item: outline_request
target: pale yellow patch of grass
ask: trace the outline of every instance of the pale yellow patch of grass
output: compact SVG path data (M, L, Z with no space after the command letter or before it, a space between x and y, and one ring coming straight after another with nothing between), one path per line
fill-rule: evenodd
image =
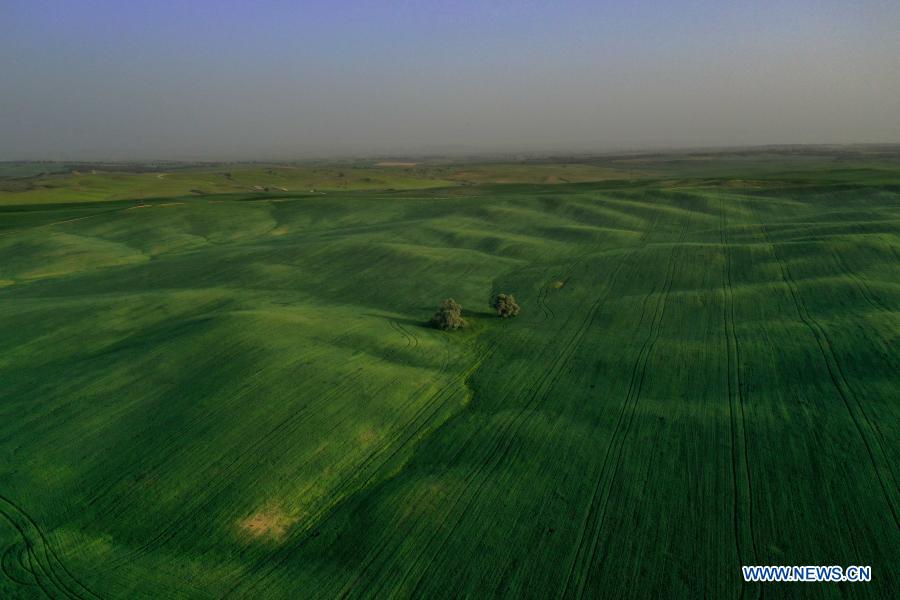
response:
M252 514L238 523L239 529L247 535L256 539L267 539L273 541L281 541L289 529L298 519L274 507L267 507Z

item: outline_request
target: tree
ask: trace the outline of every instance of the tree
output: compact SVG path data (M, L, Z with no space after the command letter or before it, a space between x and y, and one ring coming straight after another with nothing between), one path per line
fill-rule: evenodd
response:
M453 330L461 328L467 325L466 321L461 316L462 306L451 298L442 302L440 307L430 320L431 325L442 330Z
M520 308L512 294L499 293L495 298L492 305L500 317L505 318L515 316L519 314Z

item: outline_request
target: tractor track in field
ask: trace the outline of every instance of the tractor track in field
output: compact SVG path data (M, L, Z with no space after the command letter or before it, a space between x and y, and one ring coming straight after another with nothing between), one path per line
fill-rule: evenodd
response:
M536 298L536 302L543 315L543 321L551 320L556 317L555 312L550 304L549 299L555 288L555 282L561 282L563 287L567 286L571 278L576 266L587 258L595 254L594 250L590 250L583 252L574 254L566 269L562 270L562 274L550 278L554 280L545 282L540 288ZM660 217L659 212L655 212L654 218L649 227L645 230L640 239L637 247L648 245L647 240L652 233L656 228ZM613 252L632 249L636 246L623 246L608 250Z
M591 497L568 574L560 597L566 597L578 567L582 564L580 582L574 592L574 596L583 597L586 579L584 575L595 561L614 481L618 476L626 443L636 412L645 379L647 364L661 332L661 326L679 258L680 249L679 244L684 241L688 225L687 221L682 229L678 244L673 245L666 268L662 289L656 302L648 333L633 365L628 389L611 436ZM656 291L655 287L645 295L637 327L638 331L646 320L649 301ZM614 451L615 457L611 465L610 459Z
M389 464L411 441L415 441L423 429L430 423L451 396L458 381L456 377L434 393L413 414L403 427L397 429L407 434L385 440L368 454L366 458L353 469L353 473L332 490L332 495L338 497L337 501L323 507L310 518L306 519L307 525L302 531L308 531L317 525L321 526L335 507L340 505L355 493L352 489L355 485L357 492L366 488L385 465ZM423 384L410 394L408 401L398 410L402 410L415 402L423 390L437 382L447 371L451 358L449 341L444 340L444 359L436 374L427 383ZM414 348L419 346L419 337L415 332L408 329L396 319L388 319L389 325L406 340L406 348ZM376 465L372 465L380 455L389 450L393 445L393 451L386 458ZM359 475L368 472L368 476L360 484ZM250 586L254 587L268 575L265 574ZM234 593L241 584L237 584L229 590L228 594Z
M729 250L727 234L727 223L724 207L724 200L721 200L721 238L723 257L723 319L726 341L726 386L728 395L731 447L733 506L733 524L737 554L741 564L747 564L742 551L740 517L745 511L750 536L753 564L758 564L758 552L755 531L753 524L753 491L749 463L746 419L744 407L743 381L741 375L741 362L740 345L736 334L733 289L731 273L731 255ZM741 453L744 465L747 503L746 511L740 510L740 497L745 492L739 491L738 478L738 466L739 460L736 454L738 438L741 438ZM741 584L739 597L744 598L745 586ZM735 399L737 400L739 411L735 411ZM736 433L740 422L740 434ZM736 417L736 412L740 413L740 419Z
M547 281L541 287L537 299L537 303L543 314L545 321L554 319L556 314L550 303L550 296L554 290L558 291L560 288L556 287L556 281L561 281L563 285L559 287L564 287L572 277L572 273L575 269L577 264L591 254L590 253L577 257L573 263L571 263L567 269L563 271L564 275L560 278L553 281Z
M880 428L870 420L861 403L846 379L844 372L834 353L832 341L825 330L811 315L800 297L797 285L775 243L772 242L765 224L759 217L758 213L753 209L754 214L780 268L783 281L788 289L799 318L811 332L819 350L833 386L847 409L867 452L896 526L900 527L897 510L880 469L871 444L860 421L864 421L885 459L887 470L894 482L894 489L898 489L897 480L892 468L888 453L883 444ZM862 417L857 416L851 403L851 397Z
M104 487L103 491L94 493L87 502L88 506L94 507L100 501L105 499L115 487L128 478L127 472ZM202 411L194 416L181 422L180 425L182 430L187 429L191 426L201 424L207 415ZM359 327L352 327L332 339L334 344L348 339ZM95 358L100 357L110 352L114 352L128 346L122 346L122 342L117 342L112 349L103 349L88 358ZM303 362L311 362L327 351L322 349L303 355ZM160 469L167 459L163 459L154 464L144 469L147 474ZM178 433L168 439L160 441L160 446L168 447L178 436ZM304 405L300 412L304 412L308 405ZM300 416L299 413L293 416Z
M592 304L581 324L556 355L550 367L542 374L522 408L508 421L500 432L494 435L495 443L482 455L490 457L485 461L467 477L462 489L447 512L436 532L444 529L443 524L447 522L455 511L457 516L435 551L431 553L428 560L415 584L412 594L417 595L430 567L453 537L463 519L490 479L490 472L502 463L513 445L515 434L537 403L544 399L562 372L562 368L569 360L601 308L609 297L611 285ZM615 280L631 253L626 253L622 258L610 277L610 282ZM477 436L477 431L463 445L454 457L447 462L453 463L456 457L464 452ZM460 511L455 510L466 495L470 496ZM425 546L426 550L436 541L437 532ZM480 476L480 481L469 495L469 490ZM406 571L410 575L414 570L415 565ZM485 470L489 471L482 478L481 475ZM423 550L421 557L427 553Z
M836 251L832 248L830 251L835 260L836 264L843 273L853 280L864 299L871 307L877 311L890 313L894 312L879 301L872 292L866 281L855 272L851 270L840 253Z
M640 244L646 245L650 235L655 230L659 220L661 212L657 211L651 224L644 233L640 239Z
M308 411L303 410L289 416L272 427L267 434L261 436L246 448L239 451L228 464L223 466L210 478L210 482L206 489L208 491L198 505L187 508L154 536L123 556L105 563L103 572L146 555L154 549L166 543L179 533L183 523L190 522L194 515L212 505L227 488L232 476L244 466L247 460L259 455L257 451L266 445L275 446L305 422ZM339 394L342 388L335 388L331 393L321 399L326 401ZM346 381L351 383L359 378L358 372Z
M555 371L558 373L580 341L599 308L609 295L608 292L596 301L589 312L589 316L578 330L564 350L535 388L534 392L524 408L508 422L504 432L512 431L518 427L518 423L531 409L533 404L538 398L546 395L546 391L552 388L555 377L548 381L549 375ZM460 512L458 517L436 552L432 553L428 565L432 564L450 539L470 506L480 494L488 477L484 477ZM488 461L469 477L446 513L441 525L436 531L443 530L443 523L447 522L469 490L477 476L486 468L491 468ZM544 320L556 317L547 300L550 289L549 283L542 287L538 297L538 303L544 314ZM568 282L577 263L585 259L592 252L587 252L579 255L570 267L564 280ZM494 467L501 462L512 446L512 435L506 444L499 459L494 462ZM609 280L614 280L621 268L627 260L629 253L625 253ZM496 436L498 441L487 456L495 455L494 449L499 448L503 445L501 436ZM420 587L428 568L422 570L416 584L416 590ZM438 534L436 532L425 545L426 549L434 545ZM416 566L407 569L403 582L416 572ZM469 439L454 456L458 456L465 451L474 436ZM642 239L646 239L653 227L651 226ZM424 551L419 557L425 557Z
M472 375L480 366L486 360L487 360L496 348L495 345L487 348L479 355L474 363L461 378L464 384L468 387L468 382ZM410 433L401 445L397 447L390 457L384 463L390 462L393 457L403 449L409 441L414 440L418 437L425 424L427 424L433 416L433 414L416 429ZM459 382L458 378L450 382L435 395L435 398L442 396L456 386ZM377 472L373 472L364 484L368 485ZM356 579L361 578L361 573L365 571L365 566ZM366 562L371 565L375 557Z
M332 394L328 394L319 399L317 403L308 403L301 407L298 411L283 419L270 429L266 435L258 438L250 448L239 452L233 461L239 461L260 444L283 428L294 429L302 425L311 414L311 409L332 397ZM112 490L126 480L129 475L124 475L106 487L106 491L95 493L87 503L88 506L93 506L102 501L107 501L111 498ZM162 471L166 462L176 457L177 453L165 457L155 464L149 466L142 472L146 477ZM107 516L116 516L115 504L105 507L104 512ZM358 371L349 375L344 384L350 384L360 377ZM203 416L196 416L188 423L199 424L203 422ZM127 495L131 490L124 490L122 494ZM114 564L114 560L107 564ZM231 463L225 468L229 469ZM217 475L214 479L220 479Z
M544 321L555 318L556 315L549 302L549 298L556 281L563 282L561 287L565 287L573 277L573 273L579 263L594 254L594 251L589 250L582 253L576 254L566 269L562 272L562 276L556 276L552 282L548 281L541 287L537 299L537 303L539 307L544 314ZM645 247L649 245L647 241L649 237L655 230L658 224L660 216L658 211L654 213L653 220L641 236L637 247ZM623 246L623 247L612 249L614 251L627 250L634 248L631 246ZM682 239L684 234L683 230Z
M405 432L394 446L394 450L381 464L369 471L369 476L363 481L362 488L368 486L376 476L381 466L388 464L412 441L418 438L422 431L432 420L440 409L454 392L460 382L460 378L453 378L440 388L415 412L410 420L400 430ZM386 443L369 455L358 469L364 472L380 453L386 451L391 444ZM450 361L449 357L450 351L447 347L447 357L438 373L433 379L431 383L435 382L447 371ZM411 395L412 402L419 395L418 391ZM462 379L466 379L465 374Z
M897 262L900 263L900 252L897 251L896 247L892 244L889 245L889 246L894 257Z
M547 281L541 286L537 301L539 307L544 314L544 321L554 319L556 314L551 305L549 299L554 290L560 290L555 285L557 281L562 282L562 288L572 279L574 272L579 264L595 254L590 250L574 256L571 262L569 262L566 268L560 271L563 275L552 277L553 281Z
M26 545L15 542L7 547L0 558L0 567L6 578L21 586L33 587L38 585L35 581L19 579L18 572L29 573L32 571L24 564L23 559L27 554L28 550Z
M580 533L574 556L560 597L566 596L577 568L580 562L579 558L585 543L585 536L589 529L597 532L590 541L590 558L584 565L583 570L587 570L594 561L613 483L619 470L626 440L632 423L643 386L647 363L660 333L665 307L673 281L678 252L685 239L693 210L683 224L677 243L672 244L663 284L663 289L654 310L654 317L650 324L650 331L642 346L634 363L627 393L612 433L591 498ZM609 478L604 500L603 487L604 476L608 471L608 467L610 455L631 403L631 409L627 424L618 446L614 470ZM645 295L637 328L640 329L646 317L647 304L655 291L655 284L653 289ZM574 595L582 597L585 578L581 577L581 585Z
M369 454L367 458L355 468L353 473L335 488L332 495L338 497L337 501L321 508L307 519L308 526L296 532L295 537L300 537L315 528L325 527L328 517L338 507L349 501L354 494L367 489L385 466L389 464L412 443L416 442L441 409L455 394L462 378L464 384L474 371L492 352L494 348L487 348L477 359L474 366L460 377L456 377L439 388L415 413L405 426L397 429L405 433L399 438L387 440ZM248 575L256 573L264 566L268 568L249 584L244 594L248 594L277 569L289 558L295 547L286 544L281 556L274 559L270 555L261 559L256 564L247 570ZM449 342L445 342L446 346L446 358L439 372L428 385L434 384L448 369L450 360ZM239 582L224 592L223 597L234 596L245 583ZM380 455L392 448L394 449L377 464L373 464ZM419 394L418 390L410 396L414 403ZM359 473L368 473L367 477L360 481ZM357 489L353 492L354 483Z
M575 547L575 555L560 597L565 597L568 592L569 585L580 562L579 558L586 543L586 535L589 530L598 532L596 536L591 536L591 541L588 546L591 559L587 560L582 570L586 570L593 559L599 534L600 526L596 521L602 509L606 504L604 500L604 476L607 472L611 451L616 444L616 440L631 401L639 364L644 355L648 343L652 336L652 322L650 328L651 332L642 345L638 355L638 360L634 363L627 392L608 444L597 480L591 495L584 521L579 530L578 542ZM655 287L645 297L642 303L641 314L636 328L640 330L646 318L647 308L650 299L655 291ZM610 492L614 476L609 479L610 484L606 489ZM581 595L579 590L575 596ZM600 505L596 505L599 499Z
M395 319L388 319L389 326L405 340L405 346L407 349L411 347L412 343L412 340L408 333L401 328L400 327Z
M458 382L458 378L453 378L434 393L413 414L403 427L397 429L406 432L405 436L401 435L394 439L387 439L377 447L354 469L355 473L369 472L369 476L360 484L359 489L365 489L383 466L390 463L411 441L415 440L424 428L429 424L449 398ZM450 342L442 338L444 346L444 358L437 372L430 381L420 386L411 394L401 410L414 403L423 391L438 381L447 372L451 359ZM418 347L419 339L415 331L409 330L396 319L389 319L390 326L406 339L408 349ZM323 518L345 498L341 497L339 501L325 508L318 517L309 520L311 524L307 529L322 522ZM389 449L393 444L394 450L389 456L369 470L370 466L378 456ZM338 488L338 492L351 487L357 477L349 475ZM412 426L416 427L409 431Z
M388 545L384 543L377 551L369 556L357 573L353 580L344 585L339 595L341 597L347 597L358 583L359 583L369 568L383 553L387 551ZM467 381L483 362L488 359L495 349L495 346L491 346L483 352L475 363L464 376L464 380ZM395 453L399 451L403 446L396 448ZM416 431L412 437L415 437Z
M369 473L367 477L359 484L359 489L365 489L377 475L383 466L390 463L393 458L397 456L408 443L416 438L432 419L449 398L458 383L458 378L454 378L441 387L434 393L413 414L403 427L397 429L405 433L396 438L388 439L374 449L355 469L355 473ZM421 390L439 380L442 375L446 372L450 361L450 352L448 344L445 348L445 359L438 372L429 383L423 385L410 395L409 401L404 406L414 403ZM336 489L341 492L350 488L357 478L355 475L346 478ZM389 450L392 445L394 450L377 465L372 465L380 455ZM309 520L312 526L322 523L322 518ZM331 510L337 502L325 509L325 513Z
M99 502L107 499L113 489L127 479L129 475L125 474L104 487L104 491L95 493L87 503L88 506L94 506ZM291 420L299 419L295 426L301 425L309 414L312 403L307 403L294 414L286 418L271 431L270 435L279 428L288 424ZM186 429L190 426L201 424L206 414L199 413L181 424L181 428ZM161 469L169 457L160 460L155 464L149 466L144 470L144 474L150 474ZM334 343L348 339L356 329L355 327L347 330L334 338ZM324 349L304 355L304 361L309 362L324 353ZM348 382L354 381L359 377L358 371L349 376ZM105 513L112 514L113 507L106 507ZM162 445L167 446L171 444L171 439ZM115 564L115 560L107 564ZM235 460L240 460L240 455Z
M419 342L418 337L414 332L409 330L396 319L389 319L390 326L402 336L406 339L406 348L417 348Z
M550 283L545 283L541 287L537 299L537 303L544 316L544 320L550 320L555 317L553 310L549 307L548 299L549 291L552 284Z
M180 518L174 519L170 525L145 544L140 547L136 554L132 554L109 563L111 565L132 560L153 551L154 548L165 544L178 534L182 523L190 521L196 513L205 511L211 506L224 494L228 492L228 482L232 475L240 471L247 461L260 454L256 451L267 443L272 447L276 447L285 439L290 439L290 435L307 420L303 417L307 416L305 410L303 415L292 415L275 426L268 435L262 437L250 448L241 451L225 468L226 472L216 474L210 481L225 481L223 485L211 485L200 505L184 512ZM352 419L352 415L336 422L331 429L325 432L326 437L347 420ZM343 388L338 388L322 400L330 399L339 395ZM395 384L396 379L387 382L377 390L379 392ZM348 384L360 379L357 372L347 382ZM337 485L333 491L338 492L342 489L342 485Z
M19 585L30 587L36 587L48 598L64 597L79 600L86 598L72 588L77 585L87 591L64 567L42 532L26 513L7 498L0 496L0 514L16 531L22 539L22 547L14 544L4 552L3 562L6 563L6 556L19 551L16 557L20 570L31 575L33 582L22 581L15 576L3 564L3 573L10 580ZM37 536L29 535L31 528L37 532ZM63 570L61 575L56 569ZM17 516L23 521L16 521ZM54 562L58 564L54 569Z
M553 289L560 289L555 287L556 282L562 282L560 288L565 287L570 281L577 266L588 258L596 254L592 249L575 255L566 269L562 271L562 275L552 278L555 280L546 282L542 287L537 299L538 304L545 316L545 320L553 319L556 315L549 302L549 297ZM659 218L658 213L651 225L645 232L641 239L638 247L647 245L646 240L651 233L655 228ZM618 248L612 250L614 251L629 250L634 247L625 246Z
M369 471L369 475L358 487L358 491L365 490L376 476L384 465L388 464L410 443L415 441L445 403L452 396L453 390L459 384L459 378L454 378L432 395L429 401L424 404L410 423L414 422L427 412L425 418L411 431L407 431L407 434L399 444L395 444L394 451L384 460ZM287 548L279 559L272 564L271 557L263 559L247 572L252 573L258 571L264 564L268 564L269 568L252 582L246 590L247 594L259 585L288 559L294 548ZM310 524L301 534L308 532L312 528L326 526L328 517L337 507L350 500L349 496L343 496L337 502L322 508L308 520ZM389 443L385 443L377 450L372 452L363 464L355 470L359 472L365 472L370 462L374 461L380 451L386 450ZM234 595L243 583L238 583L231 587L222 597ZM445 362L442 371L446 370L449 360ZM345 482L352 482L353 476L347 478Z
M19 565L33 576L35 585L49 598L63 597L75 600L84 600L90 598L97 599L101 598L70 572L54 549L47 536L38 524L28 513L6 496L0 494L0 514L18 533L22 539L23 547L22 552L19 556ZM23 555L28 562L28 565L23 564ZM13 582L20 583L16 578L10 577ZM4 564L3 571L9 576ZM10 551L6 550L4 556Z
M540 289L537 299L537 303L543 314L544 321L554 318L555 314L548 302L548 298L550 291L551 283L547 282ZM565 276L564 281L571 279L571 274L574 270L576 265L587 257L591 255L591 252L586 252L578 255L565 271ZM481 355L474 370L490 356L495 348L493 346ZM367 568L375 559L367 560L367 566L362 569L354 581L358 582ZM415 569L406 569L406 573L401 581L401 586ZM453 509L452 506L441 523L446 521ZM461 492L457 497L456 501L453 506L456 505L464 492ZM432 544L434 540L434 535L432 539L426 544L426 548ZM376 554L380 554L385 550L383 548ZM341 594L346 595L350 591L346 591Z

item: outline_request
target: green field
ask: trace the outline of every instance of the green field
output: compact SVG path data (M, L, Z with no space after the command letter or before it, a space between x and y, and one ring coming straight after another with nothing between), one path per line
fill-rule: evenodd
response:
M288 598L377 597L894 598L900 587L900 150L826 149L816 152L748 152L610 157L494 164L194 166L139 173L11 167L0 188L0 598ZM741 584L740 565L872 565L873 582L863 584ZM425 326L438 304L449 296L462 303L469 328L446 333ZM498 291L515 293L523 314L504 321L491 313L490 300Z

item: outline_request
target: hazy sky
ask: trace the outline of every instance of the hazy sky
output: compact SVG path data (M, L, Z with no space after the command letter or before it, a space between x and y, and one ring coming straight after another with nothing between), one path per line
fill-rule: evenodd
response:
M788 143L900 142L900 1L896 0L553 0L394 0L293 1L283 0L0 0L0 158L98 159L169 158L251 159L462 150L603 150L640 147Z

